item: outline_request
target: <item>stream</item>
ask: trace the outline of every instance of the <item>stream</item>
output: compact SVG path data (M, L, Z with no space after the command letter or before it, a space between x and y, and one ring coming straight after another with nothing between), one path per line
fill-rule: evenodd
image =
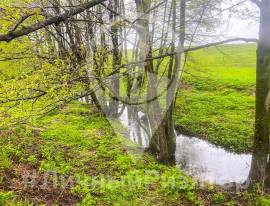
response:
M207 182L219 185L221 185L232 182L241 183L247 179L251 162L251 154L240 154L232 153L220 147L214 145L204 140L194 137L178 134L176 140L176 151L175 155L176 159L176 165L195 179L201 182ZM148 122L145 118L144 113L139 111L137 114L138 119L130 118L128 114L128 108L126 107L119 119L124 126L128 128L130 140L138 144L143 147L147 147L149 143L148 135L145 128L149 128Z

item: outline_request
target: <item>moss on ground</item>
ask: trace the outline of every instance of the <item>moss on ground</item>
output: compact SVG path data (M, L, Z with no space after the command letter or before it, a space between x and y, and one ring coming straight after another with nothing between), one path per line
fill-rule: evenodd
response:
M183 81L177 98L175 114L174 115L177 128L186 133L199 136L208 140L213 143L224 147L232 151L239 152L250 152L252 148L252 140L254 128L255 98L255 80L256 76L255 72L256 56L256 45L252 44L244 44L242 45L227 45L214 48L209 48L194 52L188 53L188 60L184 70Z

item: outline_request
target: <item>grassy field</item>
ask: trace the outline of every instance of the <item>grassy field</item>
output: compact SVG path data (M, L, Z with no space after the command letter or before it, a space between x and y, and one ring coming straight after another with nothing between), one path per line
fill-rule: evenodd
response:
M230 150L238 152L251 152L254 124L255 94L255 82L256 46L253 44L245 44L241 45L226 45L214 48L205 49L188 54L188 59L183 77L183 82L177 98L175 117L175 121L178 129L185 133L199 136L206 139L215 144L220 145Z
M111 205L118 206L135 206L192 205L235 205L245 203L249 205L261 205L261 203L269 204L268 196L263 196L259 193L227 193L211 185L201 188L189 177L175 167L167 167L156 162L153 157L145 153L136 154L137 146L120 136L115 134L107 120L88 106L74 103L58 112L47 116L31 127L19 126L13 130L1 131L0 146L0 205L6 206L41 205L65 205L90 206L94 205L101 206Z
M19 126L13 131L2 131L0 142L0 205L21 205L81 205L85 206L96 205L165 205L174 205L178 202L187 205L197 204L201 201L195 192L197 187L195 182L175 167L168 167L158 164L153 157L147 154L136 155L136 146L122 137L116 135L106 119L86 106L76 103L68 106L58 113L53 114L44 118L31 128ZM54 173L47 180L47 185L45 178L49 171ZM25 183L25 178L28 174L32 175Z

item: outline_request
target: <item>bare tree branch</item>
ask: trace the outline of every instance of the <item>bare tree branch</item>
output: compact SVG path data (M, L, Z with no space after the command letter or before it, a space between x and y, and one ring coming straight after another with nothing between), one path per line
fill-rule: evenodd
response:
M43 21L37 23L31 26L29 26L20 30L16 31L11 31L6 34L2 35L0 35L0 41L4 41L8 42L16 38L26 35L43 28L50 25L54 24L58 24L73 16L85 11L86 10L92 7L105 1L107 0L93 0L89 2L88 2L77 7L69 10L62 14L48 18Z
M232 42L236 42L241 41L248 43L248 42L252 42L257 43L258 41L258 39L254 38L231 38L233 39L228 39L223 41L215 42L198 46L185 49L183 49L183 52L195 51L196 50L209 47L216 46Z
M136 21L137 21L141 18L145 16L145 15L150 13L152 11L156 9L163 4L166 3L167 0L164 1L163 1L154 6L145 12L145 14L142 14L134 20L132 21L131 21L127 19L119 13L106 5L107 4L102 3L100 4L104 7L109 11L118 16L124 21L130 24L131 24L131 26L135 27L136 30L139 27L135 25Z

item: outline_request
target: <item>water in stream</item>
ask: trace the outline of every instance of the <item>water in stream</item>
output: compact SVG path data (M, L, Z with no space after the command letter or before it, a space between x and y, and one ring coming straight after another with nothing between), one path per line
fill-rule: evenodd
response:
M227 151L222 148L216 146L211 144L206 141L193 137L189 137L182 135L178 135L176 143L176 164L180 166L183 170L187 172L191 175L199 180L219 184L223 184L231 182L236 182L240 183L245 181L247 179L250 167L251 159L251 155L247 154L235 154Z
M236 154L229 152L206 141L195 137L189 137L181 134L177 135L176 142L176 164L184 171L189 174L196 179L200 181L206 181L210 183L220 184L220 185L231 182L235 182L240 183L246 180L249 172L251 160L251 154ZM137 143L143 147L147 147L149 142L147 133L145 130L148 126L144 118L144 114L142 112L138 112L138 119L136 120L130 118L128 114L128 110L126 106L123 112L119 119L129 130L129 137L132 141Z

